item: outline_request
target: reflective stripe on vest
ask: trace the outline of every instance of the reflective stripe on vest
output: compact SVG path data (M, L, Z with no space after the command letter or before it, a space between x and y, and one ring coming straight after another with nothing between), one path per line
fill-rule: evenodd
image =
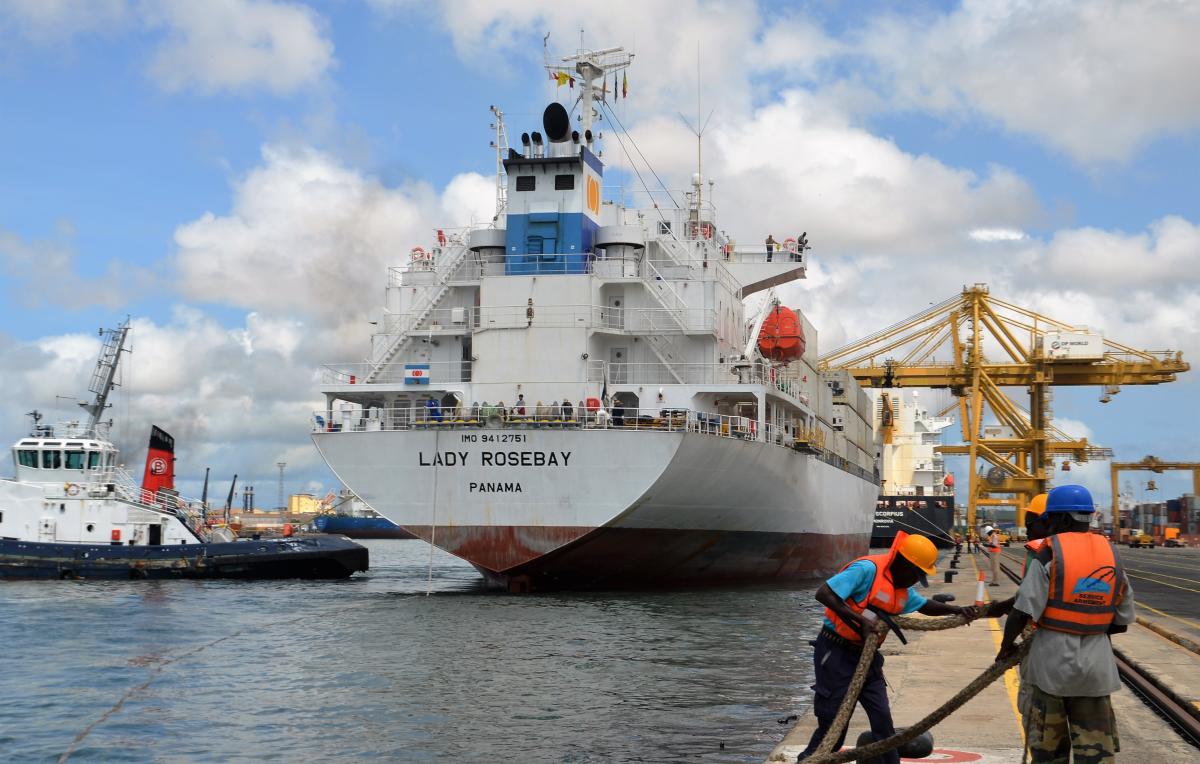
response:
M887 574L887 569L893 558L892 552L857 558L843 567L843 571L855 563L866 560L874 564L876 573L866 597L858 601L847 599L845 604L856 614L863 612L870 605L874 605L881 610L893 615L900 614L906 605L908 594L907 588L897 591ZM834 625L836 633L849 641L861 644L863 640L858 631L844 621L830 608L826 608L825 615Z
M1037 624L1048 629L1081 635L1106 633L1113 620L1125 590L1125 577L1121 564L1107 540L1095 534L1072 532L1049 537L1053 558L1050 564L1050 584L1047 605Z

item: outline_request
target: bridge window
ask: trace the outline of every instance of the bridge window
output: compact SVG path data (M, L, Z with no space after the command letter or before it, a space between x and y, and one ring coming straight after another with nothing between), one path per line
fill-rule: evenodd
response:
M18 450L18 462L21 467L34 468L38 468L38 452L34 450Z
M573 190L575 176L571 174L559 174L555 176L555 190Z
M100 466L102 456L100 452L88 452L88 469L94 469Z
M62 467L61 452L57 451L50 451L42 451L42 468L47 469L58 469Z
M530 191L534 191L536 187L536 176L530 175L525 176L518 176L516 179L516 191L521 192Z
M78 470L84 470L84 451L67 451L65 465L67 469Z
M658 232L660 236L667 236L671 235L671 221L661 220L658 223Z

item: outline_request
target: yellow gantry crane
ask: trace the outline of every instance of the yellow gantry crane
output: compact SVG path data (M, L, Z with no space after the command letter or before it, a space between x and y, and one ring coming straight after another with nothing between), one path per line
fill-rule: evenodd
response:
M1118 476L1121 471L1134 470L1147 471L1160 474L1166 471L1191 471L1193 478L1193 495L1200 496L1200 462L1183 462L1163 461L1154 456L1150 455L1137 462L1111 462L1110 467L1114 539L1122 526L1119 505Z
M844 369L868 388L948 388L956 397L964 444L940 447L942 453L967 455L970 470L967 528L975 528L977 506L1014 503L1018 508L1018 524L1023 525L1023 510L1031 497L1046 490L1057 458L1078 462L1112 456L1110 451L1064 433L1051 425L1051 387L1097 385L1105 403L1124 386L1167 383L1189 369L1180 352L1138 350L991 296L985 283L962 288L962 293L907 319L819 357L819 370ZM1028 410L1016 404L1003 388L1026 388L1029 398ZM986 407L995 423L985 420Z

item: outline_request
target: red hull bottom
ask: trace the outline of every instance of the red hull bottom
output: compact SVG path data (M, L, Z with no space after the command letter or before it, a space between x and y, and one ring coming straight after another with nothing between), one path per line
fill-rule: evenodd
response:
M640 589L782 583L823 577L835 572L851 560L867 553L870 531L855 535L614 528L519 528L498 535L495 528L437 527L437 545L473 564L491 584L512 591L603 589ZM521 538L520 551L504 547L514 538ZM429 527L408 529L428 540ZM547 551L529 555L542 541ZM510 566L502 563L525 558Z

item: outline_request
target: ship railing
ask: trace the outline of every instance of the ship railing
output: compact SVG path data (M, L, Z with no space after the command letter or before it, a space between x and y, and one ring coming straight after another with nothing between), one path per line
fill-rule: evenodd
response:
M723 257L726 262L735 264L754 263L792 263L799 267L806 267L807 257L805 253L786 249L781 245L775 247L769 254L765 245L751 246L734 245L726 247Z
M671 370L660 363L617 363L598 360L587 363L588 382L607 382L611 384L761 384L801 400L807 403L807 397L803 392L799 381L766 365L741 362L709 363L674 363Z
M451 408L408 407L396 408L354 408L333 413L317 411L312 416L312 431L322 433L384 432L391 431L478 431L483 438L490 430L576 430L585 432L607 430L658 432L687 432L766 444L812 454L823 461L868 480L878 481L879 474L825 448L825 432L819 428L768 423L760 426L753 418L676 408L626 408L615 406L595 408L527 405L523 415L517 407L480 404Z
M528 315L530 306L524 305L448 308L438 308L426 314L420 325L408 330L409 334L419 336L425 333L454 334L472 330L523 328L530 326L540 328L597 328L615 331L663 333L673 331L708 332L716 330L716 310L708 308L661 309L657 308L627 308L585 304L575 305L533 306L533 316ZM417 317L413 312L384 313L382 325L385 334L400 333L401 328L410 326Z
M472 363L468 361L436 362L407 362L397 361L380 366L364 362L323 365L321 369L321 384L329 385L404 384L413 388L415 393L432 384L471 382Z
M484 404L448 408L419 406L388 408L369 408L355 407L333 413L334 421L328 420L329 412L314 412L312 426L314 432L356 432L506 428L598 430L607 429L698 432L740 439L757 440L757 421L744 416L725 415L679 408L661 407L651 408L599 407L548 405L526 405L524 414L515 406L503 406ZM790 446L791 431L765 424L766 441Z

